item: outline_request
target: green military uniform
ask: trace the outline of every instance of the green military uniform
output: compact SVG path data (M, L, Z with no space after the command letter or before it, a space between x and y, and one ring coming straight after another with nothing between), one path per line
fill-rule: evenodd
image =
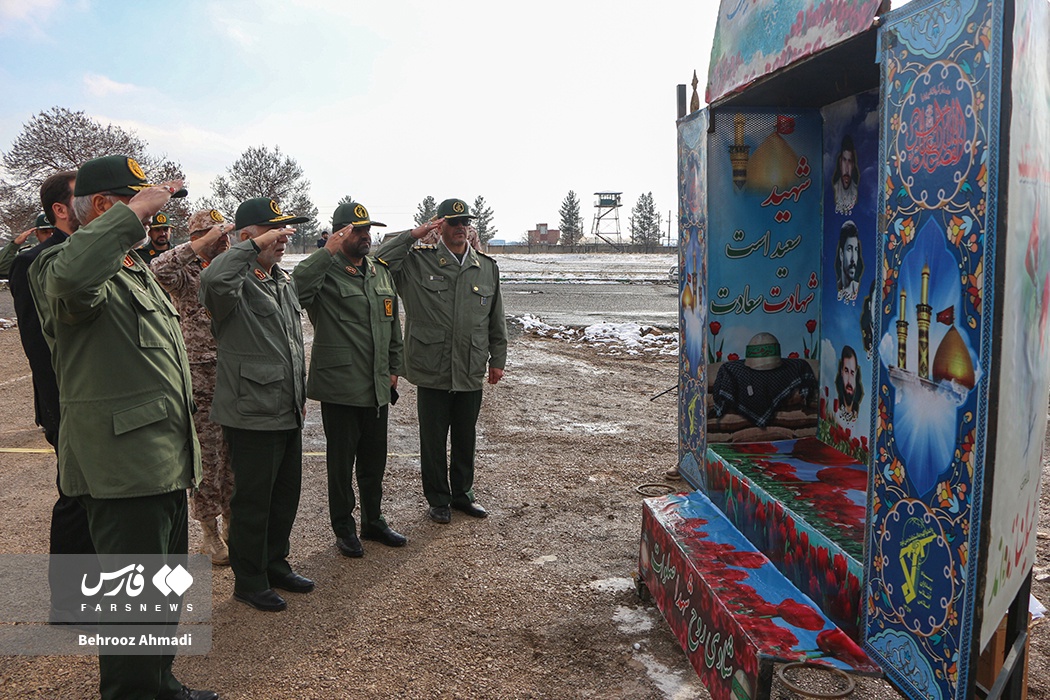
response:
M20 253L30 249L37 244L35 238L32 243L27 242L19 245L12 238L0 251L0 279L6 279L10 273L11 267L15 259Z
M194 408L188 362L175 311L147 269L128 252L142 238L142 227L134 212L119 202L62 243L39 253L28 274L43 333L51 349L59 389L61 412L58 448L61 492L80 497L103 571L115 555L152 553L187 554L186 490L200 478L200 451L191 417ZM170 673L175 654L128 656L99 654L100 690L103 698L183 698L185 689ZM78 176L76 196L95 193L79 191L94 181L95 162L85 163ZM177 613L168 616L167 624L177 624ZM115 159L126 169L130 159Z
M392 277L384 265L367 256L357 266L341 252L333 254L322 248L297 265L293 273L302 306L307 310L315 331L306 396L320 401L327 442L326 456L331 523L337 539L355 538L353 474L355 458L358 484L361 495L361 531L366 534L384 529L386 523L381 513L382 483L386 465L388 404L391 398L391 376L400 372L402 341L396 292Z
M435 246L417 246L410 232L404 232L383 244L376 255L389 265L406 311L404 377L419 388L417 406L420 429L421 467L424 494L432 507L473 504L475 426L480 409L482 388L488 367L504 369L507 353L507 332L502 303L498 266L492 258L467 246L462 263L442 242ZM446 467L445 444L451 435L451 459Z
M158 256L167 250L157 250L154 246L152 242L150 243L134 249L134 253L138 256L140 260L148 266Z
M244 240L216 258L200 275L200 300L212 315L212 329L217 345L216 385L210 417L224 427L235 484L231 505L229 544L230 562L236 577L235 591L247 593L269 590L272 581L289 575L289 537L298 506L301 484L301 434L305 396L305 365L301 323L301 310L292 278L277 266L265 271L256 260L260 250L252 240Z

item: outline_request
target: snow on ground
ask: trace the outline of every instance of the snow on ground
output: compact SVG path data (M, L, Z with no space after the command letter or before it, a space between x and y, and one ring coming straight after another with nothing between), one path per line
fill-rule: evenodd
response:
M678 354L678 335L674 333L666 333L652 326L645 326L635 323L598 323L582 328L549 325L532 314L526 314L520 317L515 317L509 320L521 326L523 331L538 336L563 340L577 347L591 347L597 349L600 354L613 355L633 355L654 354L674 356Z

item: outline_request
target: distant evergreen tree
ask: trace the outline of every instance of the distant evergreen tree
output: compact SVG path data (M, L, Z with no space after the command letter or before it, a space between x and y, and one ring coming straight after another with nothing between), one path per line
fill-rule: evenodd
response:
M476 218L473 224L477 231L480 241L483 245L493 238L498 231L492 224L494 213L491 207L488 207L483 196L479 196L474 200L473 207L473 212Z
M342 197L337 203L337 207L343 204L350 203L354 201L351 195L347 194Z
M428 195L424 199L417 207L417 212L414 216L414 221L417 227L424 224L435 216L437 208L437 204L433 196Z
M651 192L641 195L632 209L629 222L629 228L632 244L640 246L645 253L652 252L659 244L661 236L662 216L656 211Z
M583 238L583 220L581 215L580 200L574 191L570 190L564 199L559 210L560 222L559 226L561 234L560 241L561 245L575 248Z

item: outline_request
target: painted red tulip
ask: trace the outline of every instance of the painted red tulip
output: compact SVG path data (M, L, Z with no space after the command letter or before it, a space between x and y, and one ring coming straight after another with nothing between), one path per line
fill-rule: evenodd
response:
M794 351L790 353L789 353L788 357L792 359L798 359L799 357L799 353Z
M712 321L709 325L712 334L716 336L718 335L721 329L721 324L716 321Z
M807 320L805 325L808 332L812 333L816 330L817 324L816 320L812 319Z
M736 353L730 353L726 358L730 361L736 361L740 359L739 355Z
M777 606L777 614L791 625L810 631L821 630L825 625L825 620L818 612L808 605L787 598Z
M849 664L859 670L868 670L875 666L859 646L839 628L821 631L817 636L817 644L819 649L841 661Z

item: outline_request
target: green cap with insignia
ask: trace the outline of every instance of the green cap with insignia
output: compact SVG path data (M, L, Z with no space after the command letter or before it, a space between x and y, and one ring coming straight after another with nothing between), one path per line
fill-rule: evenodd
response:
M41 212L41 213L37 215L35 222L35 229L51 229L55 228L47 219L45 213Z
M169 216L163 212L159 212L151 218L149 228L170 228L171 226Z
M138 191L154 186L147 181L139 164L132 158L124 156L106 156L87 161L78 169L74 191L74 196L78 197L101 193L109 193L125 196L134 196ZM184 188L172 194L172 198L186 197L188 191Z
M311 218L306 216L296 216L289 214L284 214L276 201L267 197L257 197L245 201L240 204L235 215L235 228L239 230L251 225L289 225L307 222Z
M439 204L436 214L436 218L477 218L470 211L468 205L463 200L457 199L447 199Z
M370 219L369 213L364 205L354 202L350 202L339 205L336 209L333 215L332 230L337 231L349 225L356 227L373 226L382 227L386 227L386 224L376 221Z

